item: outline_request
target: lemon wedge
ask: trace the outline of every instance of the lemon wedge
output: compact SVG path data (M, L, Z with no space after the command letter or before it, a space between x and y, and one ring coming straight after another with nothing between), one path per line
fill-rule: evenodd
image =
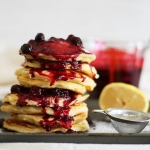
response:
M149 101L145 94L140 90L136 87L132 85L120 82L113 82L115 83L111 83L105 86L102 91L99 98L99 107L104 110L108 108L127 108L135 110L144 111L142 112L147 112L149 108Z

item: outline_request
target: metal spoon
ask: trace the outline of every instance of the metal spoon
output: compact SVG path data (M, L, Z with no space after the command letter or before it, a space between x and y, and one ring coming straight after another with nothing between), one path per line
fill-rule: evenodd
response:
M111 122L114 127L119 133L128 134L140 133L146 126L149 122L150 119L146 113L139 111L129 109L121 108L110 108L105 110L93 110L94 113L100 113L105 115L109 117L111 121Z

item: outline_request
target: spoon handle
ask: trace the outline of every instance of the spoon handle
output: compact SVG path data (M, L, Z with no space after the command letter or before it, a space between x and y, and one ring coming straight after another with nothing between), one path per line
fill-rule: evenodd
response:
M100 113L106 115L107 115L105 111L103 110L92 110L92 112L96 113Z

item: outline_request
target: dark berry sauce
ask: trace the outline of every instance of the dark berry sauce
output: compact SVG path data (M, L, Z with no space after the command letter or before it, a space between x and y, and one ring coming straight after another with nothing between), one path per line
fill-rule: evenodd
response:
M83 50L82 45L82 41L77 37L75 37L69 41L65 40L61 38L57 38L51 37L49 40L45 41L43 36L45 36L41 34L43 33L39 33L42 35L37 35L35 39L36 40L31 40L27 43L31 45L32 49L33 50L28 50L26 49L25 53L24 52L21 48L20 53L21 53L26 54L27 54L28 51L28 55L29 53L32 57L36 58L40 55L43 54L47 56L51 56L60 61L66 61L70 59L72 59L72 61L76 61L76 58L82 53L84 53L89 54Z
M75 72L59 70L51 70L35 69L30 69L30 75L33 79L35 77L35 73L37 73L42 76L44 76L50 79L50 86L52 86L56 81L60 80L67 81L69 79L74 80L72 79L78 78L82 79L82 82L84 82L85 78L82 74L78 74L78 77L76 72ZM43 72L47 71L46 72L46 73Z
M64 106L66 107L55 107L51 108L54 110L54 116L60 116L69 115L70 107L68 106Z
M72 121L74 120L72 116L65 115L61 116L58 116L56 117L52 120L48 119L52 116L48 115L45 115L42 120L39 121L40 125L44 128L47 130L45 131L50 131L52 127L53 127L58 124L67 129L70 129L72 126Z
M54 107L59 107L59 102L58 104L59 98L63 99L63 103L62 106L67 106L74 101L75 103L77 95L77 94L71 91L63 89L56 88L54 89L46 89L38 87L35 87L27 88L20 85L13 85L11 88L11 93L16 93L18 96L18 100L16 105L23 107L22 106L27 106L27 100L31 100L36 102L37 103L36 106L41 107L43 107L42 113L46 113L45 107L50 107L52 104L50 99L53 99L54 101ZM59 110L61 114L62 108L54 108L55 114L59 114L58 112ZM64 110L65 114L66 114L68 110L67 107L65 107ZM21 89L18 91L19 87Z
M68 70L66 69L74 71L78 71L82 70L82 64L86 64L88 63L83 63L80 61L73 61L75 62L67 61L53 61L41 59L26 59L25 62L35 63L34 62L34 61L38 62L40 64L40 68L45 69L64 70ZM95 78L96 76L96 75L92 70L92 66L90 66L90 69L92 74L92 78ZM31 67L27 65L27 66L24 67L29 67ZM23 65L24 66L24 63Z

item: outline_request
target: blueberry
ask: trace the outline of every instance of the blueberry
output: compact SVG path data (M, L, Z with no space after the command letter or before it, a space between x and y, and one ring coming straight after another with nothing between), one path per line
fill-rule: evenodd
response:
M60 88L56 88L52 90L53 95L57 95L59 97L65 97L69 96L69 91L68 90L58 89Z
M71 42L72 40L75 36L73 35L69 35L66 40L66 41Z
M40 42L45 41L45 37L43 33L38 33L35 38L35 39L36 42Z
M21 47L21 51L23 54L27 54L31 52L32 51L32 47L29 43L27 44L23 44Z
M38 87L33 87L30 89L30 93L29 94L33 96L38 96L42 95L42 89Z
M21 86L16 84L17 85L13 85L11 88L11 93L18 93L22 91L22 87Z
M77 46L82 47L83 47L83 45L81 39L78 37L73 36L75 35L69 35L67 39L65 40Z
M25 106L27 105L27 103L25 100L21 100L19 99L16 104L18 106L22 106L20 107Z
M83 46L81 39L78 37L74 37L72 43L72 44L76 44L74 45L81 47Z
M46 131L50 131L51 130L51 126L49 125L46 126Z

